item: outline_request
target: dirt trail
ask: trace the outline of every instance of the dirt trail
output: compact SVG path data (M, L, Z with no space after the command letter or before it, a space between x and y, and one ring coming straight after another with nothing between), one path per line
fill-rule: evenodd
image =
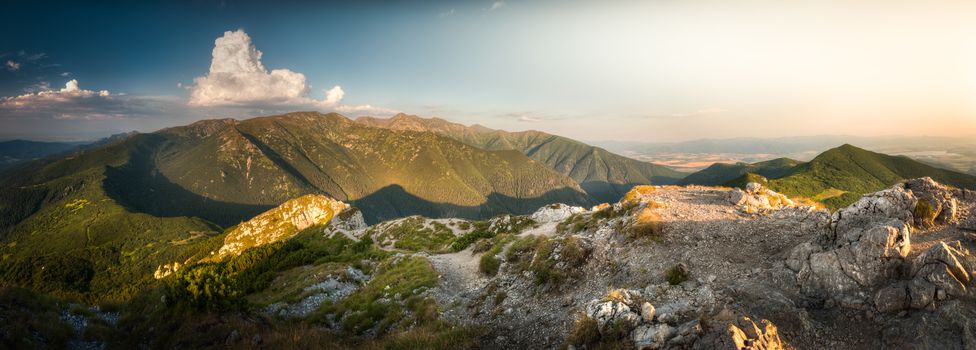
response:
M473 291L478 291L487 285L488 279L483 277L479 271L479 263L480 255L473 255L470 248L459 252L447 254L433 255L428 258L439 275L440 281L435 292L435 298L440 305L449 305L459 299L459 294L464 294Z

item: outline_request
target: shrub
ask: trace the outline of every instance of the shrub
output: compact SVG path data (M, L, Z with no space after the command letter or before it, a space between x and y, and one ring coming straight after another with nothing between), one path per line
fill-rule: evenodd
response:
M917 201L917 203L914 209L914 216L916 224L922 227L929 227L933 225L937 214L931 204L926 200L922 199Z
M567 338L567 342L577 348L591 347L599 343L600 339L599 327L597 321L585 315L583 315L576 320Z
M631 190L626 193L621 202L630 202L639 201L643 197L652 194L657 190L654 186L644 185L640 185L638 186L634 186Z
M502 262L494 255L485 253L480 259L479 264L479 271L486 275L491 276L497 275L499 269Z
M486 238L490 238L494 237L494 234L490 232L476 229L476 230L465 234L461 236L457 237L451 245L451 250L457 252L465 249L475 242Z
M561 255L562 259L567 263L568 267L573 268L581 267L586 261L589 256L590 251L581 245L579 238L572 236L567 236L563 241L563 245Z
M670 285L677 285L689 279L689 272L687 268L684 264L680 264L680 263L669 268L665 272L665 277L667 281Z
M492 240L483 238L476 241L472 248L472 253L476 254L479 253L485 252L493 248L494 244Z
M635 240L649 238L657 238L661 236L663 232L663 225L662 216L650 208L644 208L637 216L634 223L631 227L629 232L628 239Z

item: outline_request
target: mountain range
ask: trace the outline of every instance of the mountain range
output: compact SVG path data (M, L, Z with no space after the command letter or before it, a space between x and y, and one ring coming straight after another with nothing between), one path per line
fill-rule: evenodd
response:
M808 198L820 202L831 208L835 209L851 204L863 194L880 190L903 180L920 177L930 177L940 182L962 188L976 188L976 176L938 168L901 156L894 156L868 151L849 144L845 144L822 153L806 163L784 158L750 164L715 164L701 171L691 174L682 180L682 184L741 186L753 181L760 182L779 192L792 196Z
M517 150L534 160L541 162L578 182L590 197L599 202L617 202L633 185L650 184L664 185L677 183L686 174L661 165L636 160L612 153L602 148L591 146L575 140L538 131L511 132L492 129L479 125L467 126L438 118L422 118L402 113L390 118L359 117L356 122L366 125L397 130L407 130L431 132L448 137L479 148L490 150Z

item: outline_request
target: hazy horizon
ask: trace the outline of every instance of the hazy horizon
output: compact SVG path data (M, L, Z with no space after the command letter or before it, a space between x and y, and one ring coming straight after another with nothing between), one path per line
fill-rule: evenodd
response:
M63 3L12 4L0 28L21 34L0 41L0 139L72 140L91 139L132 130L147 132L209 118L245 118L300 110L333 111L352 117L364 115L388 116L400 112L511 131L538 130L582 140L673 142L703 139L794 137L822 135L959 137L976 135L976 41L976 3L961 1L915 3L876 1L852 3L837 0L802 5L759 0L733 3L718 1L672 2L609 2L497 1L372 4L339 4L212 2L179 5L145 3L118 5ZM49 20L43 27L27 22L40 16Z

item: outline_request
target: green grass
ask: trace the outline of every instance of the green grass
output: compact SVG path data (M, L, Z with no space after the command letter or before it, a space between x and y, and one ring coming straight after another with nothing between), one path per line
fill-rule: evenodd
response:
M733 187L744 187L747 182L758 182L775 191L792 197L807 198L821 202L825 207L834 210L847 206L859 199L861 195L882 190L906 179L929 176L941 183L963 188L976 188L976 176L970 175L933 167L906 157L887 155L868 151L849 145L844 145L824 152L807 163L789 162L785 160L772 164L757 163L752 165L715 165L697 174L690 175L684 182L691 183L711 184L715 181L697 181L711 177L725 179L732 175L738 176L721 184Z
M498 272L502 261L497 257L508 243L515 240L515 236L511 234L499 234L491 239L491 248L486 251L480 258L479 263L479 271L488 276L495 276Z
M561 238L550 238L542 236L527 236L516 240L509 246L505 258L514 274L526 271L532 272L536 285L544 285L548 284L557 285L578 275L580 267L584 265L589 257L590 251L582 245L581 241L576 236L568 236ZM561 247L561 253L557 259L553 254L557 247ZM563 267L559 267L561 262Z
M373 329L379 334L385 334L391 330L401 329L416 323L422 324L436 320L437 315L436 306L432 300L421 295L425 290L435 287L437 283L437 275L429 261L421 257L406 257L385 262L377 268L374 279L354 294L333 303L324 303L311 318L321 320L330 313L341 322L342 329L353 334L362 334Z
M55 299L37 294L25 289L5 287L0 287L0 332L0 348L7 349L52 349L67 348L68 342L72 334L72 328L60 320L60 310L62 306Z
M455 240L456 237L451 229L442 223L426 219L422 217L412 217L401 220L399 223L383 225L374 229L380 231L376 236L377 242L384 243L394 240L393 247L404 250L416 252L421 251L435 253L446 251L448 244Z
M522 216L504 215L506 216L497 217L490 220L476 221L470 224L472 231L457 237L451 244L451 250L457 252L465 249L475 242L482 239L489 239L501 234L517 234L528 228L538 224L533 220L526 216Z
M195 308L219 310L241 308L246 306L245 296L265 290L284 272L299 266L334 263L345 266L350 265L368 271L368 264L363 264L364 261L381 261L391 254L375 248L369 238L365 237L359 241L350 240L343 235L335 235L329 238L322 237L321 227L311 227L304 230L291 239L248 249L240 255L215 262L200 262L180 269L173 277L167 278L168 297L172 303L185 303Z
M678 264L668 268L665 272L665 278L670 285L677 285L688 280L690 278L690 274L687 268L682 264Z

